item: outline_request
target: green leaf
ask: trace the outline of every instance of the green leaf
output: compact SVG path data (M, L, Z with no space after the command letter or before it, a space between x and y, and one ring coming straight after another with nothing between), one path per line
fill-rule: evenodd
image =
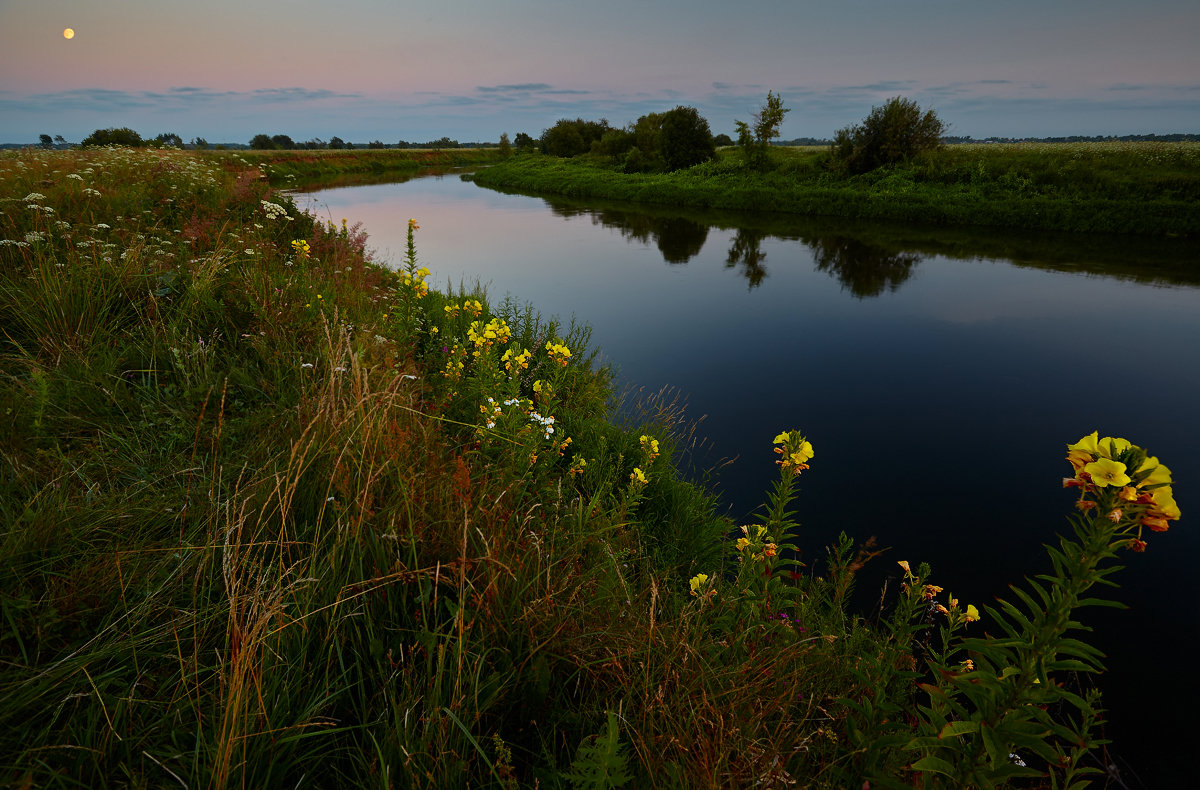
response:
M942 773L949 777L954 778L954 766L948 762L939 758L932 756L927 756L916 762L911 765L912 770Z
M939 738L955 737L970 733L978 732L980 727L979 722L971 721L954 721L946 724L939 733Z

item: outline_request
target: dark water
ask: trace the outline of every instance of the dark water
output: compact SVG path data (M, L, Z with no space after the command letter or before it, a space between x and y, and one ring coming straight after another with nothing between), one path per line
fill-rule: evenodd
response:
M1110 755L1130 787L1184 786L1195 775L1192 739L1200 687L1192 664L1199 626L1192 554L1198 547L1200 459L1200 248L1195 243L1042 234L994 233L839 221L644 210L629 206L551 200L484 190L450 175L397 183L329 189L302 196L322 218L363 222L382 261L400 260L407 218L419 219L418 250L436 285L483 282L494 300L509 294L546 314L588 322L602 356L630 386L679 391L711 446L701 465L734 458L714 479L736 518L753 511L775 474L769 441L781 430L799 428L810 437L816 452L799 503L806 558L818 558L840 530L893 548L860 578L860 596L867 607L899 559L931 562L934 580L965 602L988 602L1015 581L1049 567L1041 546L1065 527L1073 496L1062 489L1065 445L1094 430L1140 443L1172 468L1183 519L1166 534L1150 536L1146 555L1126 555L1118 595L1131 609L1082 613L1109 658L1100 682L1110 713L1107 735L1117 742Z

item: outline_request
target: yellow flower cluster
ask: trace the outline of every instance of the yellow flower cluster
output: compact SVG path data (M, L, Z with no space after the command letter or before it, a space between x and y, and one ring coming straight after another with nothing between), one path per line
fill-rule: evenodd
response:
M429 269L425 267L421 267L411 274L407 273L403 273L403 282L406 287L411 287L418 298L423 297L428 293L428 286L425 280L431 273Z
M1160 532L1168 530L1169 522L1180 518L1181 512L1173 496L1171 471L1141 448L1122 438L1101 437L1094 431L1076 443L1068 445L1067 459L1076 476L1064 479L1063 487L1078 487L1082 491L1077 507L1085 512L1098 507L1102 499L1107 518L1116 523L1126 522L1137 530L1137 535L1130 540L1129 547L1142 552L1146 545L1141 539L1141 527Z
M556 341L548 341L545 347L551 359L557 362L562 366L566 366L572 353L566 345Z
M504 351L506 352L500 357L505 369L511 372L515 367L524 369L528 369L532 352L517 346Z
M630 481L635 484L644 485L648 483L648 479L642 469L638 467L635 467L630 475Z
M778 547L765 526L741 526L741 530L744 535L736 540L735 547L739 554L739 562L748 557L753 561L760 561L766 557L775 557L778 553ZM752 538L750 530L755 531Z
M477 318L483 313L483 304L478 300L464 300L462 304L452 303L445 306L443 309L447 318L456 318L460 313L465 313Z
M775 462L782 467L783 471L797 474L802 470L810 468L807 462L813 457L814 453L811 443L798 431L786 431L776 435L772 444L779 445L774 448L775 453L783 457Z
M306 240L300 239L291 240L291 245L297 256L302 260L307 258L310 252L310 246Z
M642 435L639 439L639 443L647 458L648 462L653 462L659 456L660 452L659 444L658 440L648 435Z
M511 336L511 330L502 318L494 318L486 322L478 320L471 323L467 333L468 338L475 347L473 354L477 358L494 344L505 344Z
M689 584L691 595L699 597L701 589L707 587L710 577L706 574L700 573L690 579Z
M583 472L587 464L586 460L580 455L576 455L567 471L568 474L573 477Z
M959 600L950 596L948 606L937 603L933 603L933 609L950 618L951 624L976 622L980 619L980 612L974 605L968 604L964 610L959 610ZM902 560L897 562L905 573L903 588L907 591L914 585L921 585L921 600L932 601L943 592L943 588L939 586L930 584L923 584L921 579L913 573L909 561Z

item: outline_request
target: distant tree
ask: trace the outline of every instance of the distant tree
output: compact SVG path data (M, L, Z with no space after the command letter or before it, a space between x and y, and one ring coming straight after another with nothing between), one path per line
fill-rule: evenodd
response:
M599 154L617 159L626 157L628 153L635 145L636 137L633 131L629 129L614 129L609 130L597 141L593 145L593 150Z
M67 141L65 139L62 135L54 135L54 142L58 145L63 146L67 145Z
M752 115L753 125L740 120L734 122L739 135L737 143L742 150L747 165L757 169L765 169L769 163L768 152L771 140L779 136L784 115L791 110L784 108L782 98L769 91L768 96L762 108Z
M193 147L198 150L206 150L210 147L208 142L205 138L197 137L193 139L192 144Z
M378 140L374 140L369 142L367 146L370 149L384 149L385 145L382 141Z
M180 136L174 133L161 133L154 138L155 145L162 147L171 146L179 148L183 148L183 142Z
M561 119L553 126L543 132L540 142L542 152L552 156L569 157L585 153L591 150L592 143L601 139L610 128L606 119L588 121L578 118L574 120Z
M351 142L347 141L345 145L346 150L353 150L355 149L355 145Z
M500 137L498 146L500 155L505 158L506 158L512 155L512 146L508 135L505 131Z
M339 136L334 136L329 139L328 147L335 150L344 149L345 147L345 143Z
M731 146L734 144L734 140L728 135L723 133L715 136L713 139L714 147L720 147Z
M518 132L514 138L514 144L518 151L523 152L531 152L536 149L537 141L528 134L523 132Z
M873 107L866 119L860 124L844 128L837 132L832 147L831 165L834 169L851 174L864 173L882 166L903 161L925 151L935 150L941 146L946 127L933 110L923 112L916 102L897 96L880 106Z
M275 149L294 150L297 146L290 136L283 134L272 135L271 140Z
M694 107L678 106L662 115L658 151L668 170L676 170L690 167L715 157L715 147L708 123Z
M141 146L145 143L138 133L128 128L108 128L110 129L97 130L80 142L80 146L98 146L111 145L135 147Z
M249 144L251 149L260 150L270 150L277 147L270 136L265 134L257 134L251 139Z
M53 148L54 142L52 137L48 134L42 134L39 136L40 140L40 147L44 149L49 149Z

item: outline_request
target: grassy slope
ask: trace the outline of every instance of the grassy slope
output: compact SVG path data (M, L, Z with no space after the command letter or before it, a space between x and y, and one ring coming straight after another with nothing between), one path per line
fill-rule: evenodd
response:
M936 224L957 224L1053 230L1200 236L1200 145L1189 143L1082 143L953 146L905 165L848 178L836 177L825 169L823 149L774 149L775 169L764 173L745 171L735 150L724 150L715 161L672 174L624 174L607 162L586 157L564 160L538 156L516 157L476 173L473 180L484 186L584 197L595 197L694 207L899 220Z
M627 774L635 786L747 786L799 779L814 786L857 786L863 777L906 777L915 754L894 747L930 729L915 730L912 639L930 607L916 578L895 618L880 629L845 613L843 604L860 561L848 544L832 554L828 576L796 574L760 534L739 550L721 541L731 527L706 493L682 479L673 462L688 438L674 405L651 399L639 425L611 424L607 376L590 365L585 330L548 324L531 310L425 290L412 246L406 277L371 264L358 228L329 228L300 213L236 157L213 160L174 151L19 152L0 159L0 524L0 781L24 787L195 786L564 787ZM764 521L782 545L790 524L780 515ZM558 339L575 351L565 365L546 344ZM789 510L786 485L773 501L777 515ZM710 575L691 596L688 578L699 571Z
M497 149L475 148L457 149L381 149L266 151L251 150L228 154L211 154L218 161L227 160L231 158L262 170L273 186L289 186L294 182L316 179L328 180L341 176L363 177L393 175L431 168L445 168L482 165L496 162L500 157Z

